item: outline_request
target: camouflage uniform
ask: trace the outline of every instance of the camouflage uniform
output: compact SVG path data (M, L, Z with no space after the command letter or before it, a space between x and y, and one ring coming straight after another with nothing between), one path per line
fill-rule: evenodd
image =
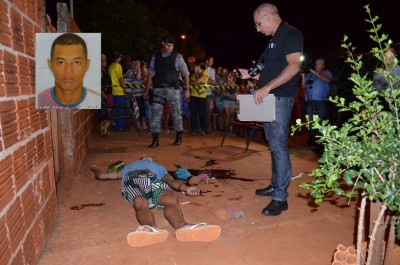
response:
M182 142L182 134L183 130L180 99L181 95L180 90L180 85L178 77L178 72L183 76L189 76L189 72L186 64L181 54L173 51L170 54L162 50L155 53L150 60L148 69L153 82L153 88L151 101L152 103L152 115L150 123L150 131L153 137L153 142L149 147L158 147L158 135L161 130L161 121L165 102L168 102L170 108L173 121L173 125L174 129L177 133L176 139L173 145L180 145Z
M165 102L168 102L171 110L171 114L173 121L173 127L176 132L183 132L181 109L180 104L180 90L173 87L169 87L167 88L154 88L153 90L152 111L152 115L150 123L150 129L151 133L160 133L161 129L161 121Z

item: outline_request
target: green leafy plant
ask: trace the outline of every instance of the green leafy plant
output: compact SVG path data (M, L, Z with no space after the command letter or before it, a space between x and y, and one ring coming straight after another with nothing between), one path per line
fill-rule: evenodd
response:
M383 247L376 241L383 241L384 224L390 223L392 232L397 224L396 236L400 237L399 217L400 197L400 123L399 118L400 88L393 86L399 81L400 77L391 74L392 69L382 68L376 68L374 73L384 75L389 85L383 92L379 92L374 89L373 82L370 75L361 73L363 62L363 55L355 55L355 49L349 41L347 36L344 36L342 47L346 50L348 55L346 62L350 65L353 72L350 78L353 84L353 92L357 100L350 103L345 102L344 98L337 97L328 99L338 107L338 111L352 112L352 116L341 126L332 125L326 120L320 120L318 116L308 117L306 122L296 120L296 125L292 126L292 134L303 126L311 124L313 128L318 130L320 134L319 143L325 148L319 162L319 167L310 172L314 179L311 183L302 183L301 186L309 191L317 203L323 202L326 195L332 193L349 198L349 203L352 198L361 198L360 217L358 224L357 255L358 264L361 264L361 245L366 204L367 200L380 206L379 213L369 240L368 259L367 264L383 264L374 262L382 257L373 257L376 250ZM371 51L371 54L384 63L384 54L391 44L386 34L379 34L382 26L376 22L380 18L371 16L371 11L368 5L364 7L368 16L367 20L373 27L368 31L372 40L377 44ZM391 246L386 245L386 253ZM389 106L385 109L382 102ZM396 58L394 65L399 64Z

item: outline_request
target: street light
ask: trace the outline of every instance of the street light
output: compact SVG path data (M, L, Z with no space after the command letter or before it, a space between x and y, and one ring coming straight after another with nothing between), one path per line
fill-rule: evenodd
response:
M186 35L184 34L183 34L180 36L182 40L185 40L186 39Z

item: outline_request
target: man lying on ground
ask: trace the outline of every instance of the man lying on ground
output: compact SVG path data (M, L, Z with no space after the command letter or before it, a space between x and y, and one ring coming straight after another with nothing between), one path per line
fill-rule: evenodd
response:
M121 170L105 173L101 173L99 168L94 165L90 166L90 170L94 173L96 179L103 180L121 179L122 191L122 195L135 210L137 220L140 224L137 230L128 234L127 237L128 244L133 247L138 247L150 245L163 242L168 238L169 232L165 230L160 230L156 225L154 217L151 208L163 209L165 218L175 229L174 234L177 240L182 241L213 241L217 239L221 232L221 227L216 225L209 225L204 223L194 224L188 224L184 219L183 214L179 206L178 197L174 190L184 192L189 196L199 196L201 192L199 188L195 186L188 186L183 182L172 177L164 167L152 161L151 157L142 157L142 158L127 165Z

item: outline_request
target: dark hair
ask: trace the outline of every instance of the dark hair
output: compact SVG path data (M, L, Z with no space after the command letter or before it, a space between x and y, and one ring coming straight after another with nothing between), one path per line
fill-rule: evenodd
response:
M204 60L207 61L208 61L212 58L215 58L211 55L210 54L206 55Z
M56 45L68 46L71 45L82 45L82 46L84 50L85 58L87 59L88 52L87 51L87 46L84 40L79 36L75 34L71 33L64 33L56 38L53 42L51 48L51 57L49 58L53 59L54 53L54 49Z
M204 71L205 69L206 71L206 66L204 62L202 61L200 61L200 63L199 61L197 65L201 68L200 69Z

